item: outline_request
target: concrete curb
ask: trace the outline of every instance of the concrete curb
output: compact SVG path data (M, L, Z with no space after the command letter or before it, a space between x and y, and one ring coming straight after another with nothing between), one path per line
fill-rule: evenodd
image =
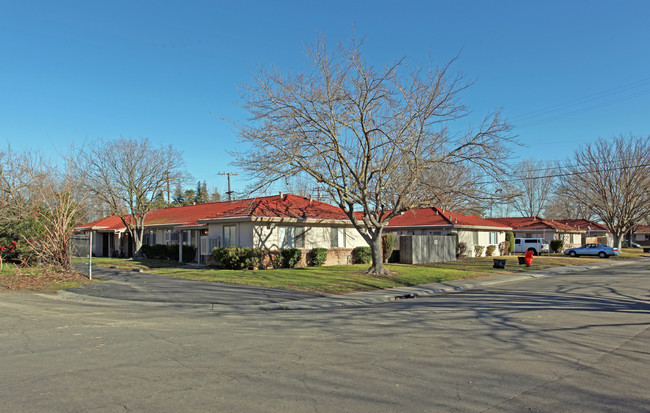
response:
M318 310L345 307L361 307L403 300L447 294L479 289L490 286L528 280L550 276L577 273L599 268L620 266L648 260L648 258L584 265L557 267L514 274L504 274L456 281L444 283L435 283L415 286L328 296L276 303L239 305L217 304L198 304L114 299L81 294L62 290L57 293L63 299L73 299L95 304L114 305L122 303L136 304L151 307L168 307L217 311L260 311Z

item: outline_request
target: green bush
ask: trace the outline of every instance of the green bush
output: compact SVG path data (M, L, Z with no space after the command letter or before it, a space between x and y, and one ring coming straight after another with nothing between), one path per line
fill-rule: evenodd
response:
M495 245L488 245L486 249L486 253L485 255L489 257L489 256L493 256L495 251L496 251L497 246Z
M550 243L550 247L553 253L559 253L563 250L564 242L563 240L552 240Z
M389 233L382 235L382 245L383 263L387 263L393 251L394 247L394 234L389 232Z
M314 248L309 252L310 261L313 266L321 266L326 262L327 256L327 249L323 248Z
M367 264L371 263L372 259L372 255L371 248L363 246L361 247L357 247L353 249L352 254L352 259L353 263L358 264Z
M146 254L148 258L159 259L169 259L169 251L167 245L159 244L157 244L150 247L150 255Z
M281 251L284 264L285 267L289 268L293 268L300 262L302 255L301 249L292 248L288 248Z
M514 239L515 241L514 233L512 232L506 232L506 242L509 242L509 252L511 255L514 251L515 244Z
M475 257L481 257L485 248L484 246L479 245L475 245L474 248Z
M256 268L260 266L261 251L257 248L243 247L245 248L235 247L214 247L212 254L213 258L223 266L228 269L239 270Z

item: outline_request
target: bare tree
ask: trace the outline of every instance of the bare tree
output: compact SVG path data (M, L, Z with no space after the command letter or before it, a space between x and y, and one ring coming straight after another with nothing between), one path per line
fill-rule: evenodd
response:
M565 162L563 169L564 175L561 187L561 191L587 207L605 224L614 237L614 245L620 248L624 234L646 217L650 210L650 138L631 137L627 138L621 136L616 138L607 140L602 138L577 150L572 160Z
M262 69L251 84L245 86L242 91L243 106L251 115L249 122L237 124L241 139L248 144L249 150L235 155L239 166L249 171L260 188L297 175L307 176L326 191L338 206L344 211L371 249L373 262L368 271L372 274L388 274L383 265L381 241L383 229L391 218L406 210L431 203L435 194L423 194L417 190L425 181L425 172L441 165L471 164L493 173L501 168L510 128L497 113L489 114L477 128L464 128L463 133L449 129L469 112L459 101L459 93L469 85L462 76L449 74L451 62L443 66L409 69L403 58L382 68L373 67L362 56L359 43L353 39L346 45L340 44L336 52L329 54L323 37L306 49L311 70L303 73L287 74Z
M464 163L442 164L432 165L423 172L422 186L413 189L420 192L418 196L422 199L431 198L431 204L444 209L468 214L481 215L490 207L492 188L486 182L485 176L468 164Z
M593 220L596 218L593 212L588 205L577 202L575 198L563 192L558 190L551 197L546 205L544 214L545 218L554 220L577 219Z
M524 160L516 165L513 174L514 179L509 184L507 192L517 194L512 197L512 203L513 208L523 216L528 216L533 217L542 215L556 184L556 170L552 163L548 162L531 160Z
M0 198L3 212L0 222L4 228L8 226L18 230L10 231L13 237L17 239L21 245L26 245L32 259L36 259L42 264L67 269L71 269L70 240L79 215L85 203L83 187L84 173L77 167L78 151L72 147L56 165L42 159L37 152L16 153L9 147L0 154L1 161L0 178Z
M155 200L160 191L166 190L168 180L180 182L185 176L183 172L184 162L181 153L171 146L155 146L147 138L135 139L120 138L114 141L105 140L85 153L85 157L88 167L87 189L106 204L112 214L120 217L133 241L134 254L138 252L142 246L143 230L146 214L156 207Z

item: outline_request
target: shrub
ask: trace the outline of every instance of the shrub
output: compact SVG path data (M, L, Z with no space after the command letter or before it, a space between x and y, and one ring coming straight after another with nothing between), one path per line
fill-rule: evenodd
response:
M310 257L310 261L313 266L321 266L326 262L327 256L327 249L323 248L314 248L310 251L309 255Z
M283 258L281 252L276 250L265 250L261 251L260 262L260 268L266 269L270 269L281 268L283 264Z
M499 244L499 251L501 256L509 255L510 253L510 244L508 241L504 241L500 243Z
M483 251L485 247L480 245L475 245L474 248L475 257L479 257L482 256L483 252Z
M157 244L152 246L151 245L150 254L152 255L148 255L147 254L148 258L159 259L167 259L169 258L167 245Z
M371 248L363 246L361 247L357 247L353 249L352 254L352 259L353 263L358 264L367 264L371 263L372 259L372 255Z
M285 267L289 268L293 268L301 261L302 253L300 249L293 248L283 249L281 253Z
M394 247L394 234L392 233L388 233L383 235L382 236L382 249L383 259L384 263L388 262L389 259L393 251Z
M213 258L223 266L228 269L240 270L245 269L251 269L259 266L260 264L261 251L256 248L244 247L246 248L232 247L217 247L213 249Z
M457 254L456 258L463 258L466 256L467 250L467 244L464 242L459 242L458 245L457 250Z
M508 250L509 254L513 254L515 245L514 240L515 240L514 233L512 232L506 232L506 242L509 242L509 248Z
M489 256L493 256L495 251L496 251L497 246L495 245L488 245L486 249L486 253L485 255L489 257Z
M150 245L142 245L140 252L147 258L152 258L152 253L153 247Z
M562 250L564 245L564 241L562 240L552 240L550 243L550 247L553 253L560 253Z

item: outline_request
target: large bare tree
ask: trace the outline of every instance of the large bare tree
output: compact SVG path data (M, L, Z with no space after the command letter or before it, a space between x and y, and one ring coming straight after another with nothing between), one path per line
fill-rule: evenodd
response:
M510 128L497 113L490 114L476 127L456 128L459 120L469 113L459 99L459 93L469 85L462 76L449 73L451 62L436 68L430 63L425 67L409 68L404 58L380 68L369 64L361 54L361 44L353 39L348 44L340 44L336 51L327 50L325 39L321 37L306 50L310 69L301 73L282 73L262 68L251 83L242 88L243 107L250 113L249 121L238 124L239 135L249 149L237 155L237 164L251 173L259 188L296 175L308 176L313 182L326 190L331 198L346 214L372 250L371 274L387 274L383 264L381 242L382 232L390 219L403 211L431 203L435 196L418 190L425 182L426 172L442 165L472 164L492 173L503 167Z
M85 157L88 167L87 189L105 203L111 214L120 216L133 240L134 253L138 252L142 245L144 223L147 213L154 209L156 197L160 191L166 189L168 180L179 181L185 177L183 155L171 146L155 145L146 138L122 138L115 140L104 140L87 151Z
M66 269L71 269L70 242L80 211L84 208L85 194L83 190L84 174L78 163L79 151L72 147L55 162L45 160L35 151L14 151L10 146L0 152L0 205L3 212L0 216L0 232L4 232L0 237L7 237L7 233L19 243L21 252L45 265L50 265Z
M563 167L564 176L561 186L561 191L588 208L603 222L614 237L614 245L620 248L624 234L646 217L650 211L650 137L620 137L610 139L599 139L582 147L576 151L574 158L566 162Z
M542 215L548 202L552 195L557 179L556 169L551 162L539 161L529 159L520 162L516 165L512 175L514 179L509 184L507 192L517 194L512 197L511 203L514 209L523 216L533 217Z

